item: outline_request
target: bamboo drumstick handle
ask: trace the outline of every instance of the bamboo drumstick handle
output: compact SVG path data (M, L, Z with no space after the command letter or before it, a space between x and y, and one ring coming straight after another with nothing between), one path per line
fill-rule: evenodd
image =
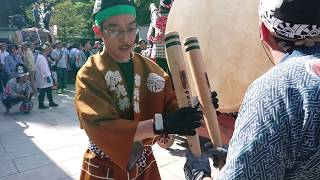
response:
M192 106L190 98L191 98L191 92L186 72L186 68L180 41L179 34L176 32L170 32L165 34L166 53L168 65L170 70L178 103L179 107L188 107ZM198 133L194 136L187 136L189 148L193 155L197 157L201 157L201 151Z

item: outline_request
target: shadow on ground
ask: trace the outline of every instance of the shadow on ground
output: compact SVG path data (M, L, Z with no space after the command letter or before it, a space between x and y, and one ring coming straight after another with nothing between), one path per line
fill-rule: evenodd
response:
M74 88L70 87L65 95L57 95L54 90L54 99L60 106L56 108L51 108L43 110L38 109L37 97L33 97L34 108L29 114L19 113L19 105L13 107L9 116L4 116L3 113L5 109L1 104L0 109L0 180L33 180L37 179L50 180L64 180L79 179L82 157L87 144L87 137L79 127L78 121L75 113L73 104Z

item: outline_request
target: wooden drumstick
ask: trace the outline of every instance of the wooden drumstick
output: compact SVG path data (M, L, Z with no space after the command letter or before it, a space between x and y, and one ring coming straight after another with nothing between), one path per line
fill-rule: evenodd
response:
M185 39L185 44L184 44L188 62L190 67L191 72L195 85L195 87L203 113L207 128L208 128L209 135L214 147L222 147L222 143L218 121L215 109L214 108L212 102L210 86L203 59L198 40L196 37L189 37Z
M176 32L170 32L165 34L166 54L167 60L171 75L179 107L188 107L192 106L190 98L191 98L191 92L188 81L186 72L186 68L180 41L179 34ZM187 136L188 144L189 144L189 148L193 155L199 158L201 154L201 150L200 146L198 133L194 136Z

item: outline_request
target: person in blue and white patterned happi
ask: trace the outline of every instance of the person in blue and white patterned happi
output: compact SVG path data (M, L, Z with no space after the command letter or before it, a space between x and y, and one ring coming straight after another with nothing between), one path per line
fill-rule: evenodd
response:
M320 43L320 0L261 0L259 8L261 40L268 54L275 66L252 83L247 90L246 94L235 124L235 130L230 142L225 166L221 170L217 179L237 180L258 179L287 179L291 180L306 179L311 180L320 179ZM188 153L185 169L192 174L186 179L191 179L205 169L203 165L209 164L195 158Z

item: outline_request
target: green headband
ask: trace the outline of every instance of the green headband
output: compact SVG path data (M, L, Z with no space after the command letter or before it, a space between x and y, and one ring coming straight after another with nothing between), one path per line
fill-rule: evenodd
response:
M136 11L134 7L133 6L125 5L117 5L103 10L97 13L94 18L95 20L95 24L100 25L104 22L103 21L107 19L112 16L124 14L128 14L133 16L136 17Z

